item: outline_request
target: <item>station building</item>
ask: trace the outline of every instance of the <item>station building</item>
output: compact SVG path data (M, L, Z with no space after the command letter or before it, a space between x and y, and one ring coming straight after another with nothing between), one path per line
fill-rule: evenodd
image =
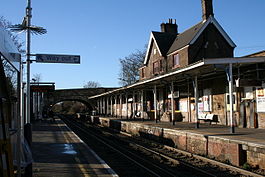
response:
M263 51L243 57L234 58L234 49L236 45L214 17L212 0L202 0L202 21L183 32L178 33L178 26L175 21L171 19L166 23L161 23L161 32L151 32L146 55L143 65L139 70L140 76L140 80L133 84L88 98L97 102L96 108L99 114L127 118L139 118L158 121L173 122L182 121L196 123L212 122L223 125L244 127L251 128L265 128L265 69L264 65L265 61L265 52Z

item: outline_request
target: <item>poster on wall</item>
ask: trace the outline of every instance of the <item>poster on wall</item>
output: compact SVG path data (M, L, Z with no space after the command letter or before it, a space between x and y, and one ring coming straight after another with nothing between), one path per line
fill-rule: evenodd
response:
M265 89L263 88L257 88L256 91L256 98L257 108L257 112L265 112Z
M181 112L188 112L188 104L187 100L180 100L179 103L179 108Z
M204 110L204 106L203 102L198 102L198 113L201 114L202 114Z
M212 111L212 100L211 89L204 89L203 92L203 111L209 112Z

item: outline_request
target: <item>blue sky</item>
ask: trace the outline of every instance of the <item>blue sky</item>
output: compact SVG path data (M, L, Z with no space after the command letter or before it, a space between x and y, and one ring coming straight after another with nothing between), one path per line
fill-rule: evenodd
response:
M55 82L58 89L65 88L82 88L87 81L98 81L103 87L111 87L118 86L119 58L123 58L138 49L142 49L147 42L151 31L160 31L160 23L165 22L170 18L176 19L180 33L202 20L201 0L70 0L32 0L33 15L32 24L46 28L49 32L45 35L32 37L32 53L67 54L74 54L81 55L81 65L63 64L31 64L32 74L36 73L40 73L42 77L42 81ZM265 50L265 9L265 0L213 0L214 10L215 17L236 44L235 56L241 56L263 50ZM4 16L8 20L15 24L20 23L25 15L26 0L3 0L1 4L0 16ZM20 39L24 40L25 36L22 34Z

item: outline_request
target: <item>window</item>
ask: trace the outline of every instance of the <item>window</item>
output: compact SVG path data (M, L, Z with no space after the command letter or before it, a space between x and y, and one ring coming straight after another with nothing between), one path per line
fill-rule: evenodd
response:
M155 61L153 64L153 74L157 74L163 71L163 61L161 60L157 60L159 61Z
M157 51L157 49L154 49L153 52L154 55L156 55Z
M159 67L161 73L163 70L162 60L160 60L159 63L160 66Z
M173 67L179 67L180 66L179 61L179 54L178 53L174 55L173 56Z
M159 63L161 62L157 61L153 63L153 74L159 73L160 69L160 64Z

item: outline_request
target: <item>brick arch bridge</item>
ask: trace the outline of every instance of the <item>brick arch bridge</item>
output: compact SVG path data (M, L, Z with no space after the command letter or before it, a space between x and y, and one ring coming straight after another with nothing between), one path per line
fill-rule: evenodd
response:
M88 100L89 97L110 91L117 88L80 88L75 89L65 89L55 90L51 92L45 92L43 96L42 107L44 108L48 108L52 106L57 103L64 101L78 101L84 104L91 110L95 108L96 104L95 100Z

